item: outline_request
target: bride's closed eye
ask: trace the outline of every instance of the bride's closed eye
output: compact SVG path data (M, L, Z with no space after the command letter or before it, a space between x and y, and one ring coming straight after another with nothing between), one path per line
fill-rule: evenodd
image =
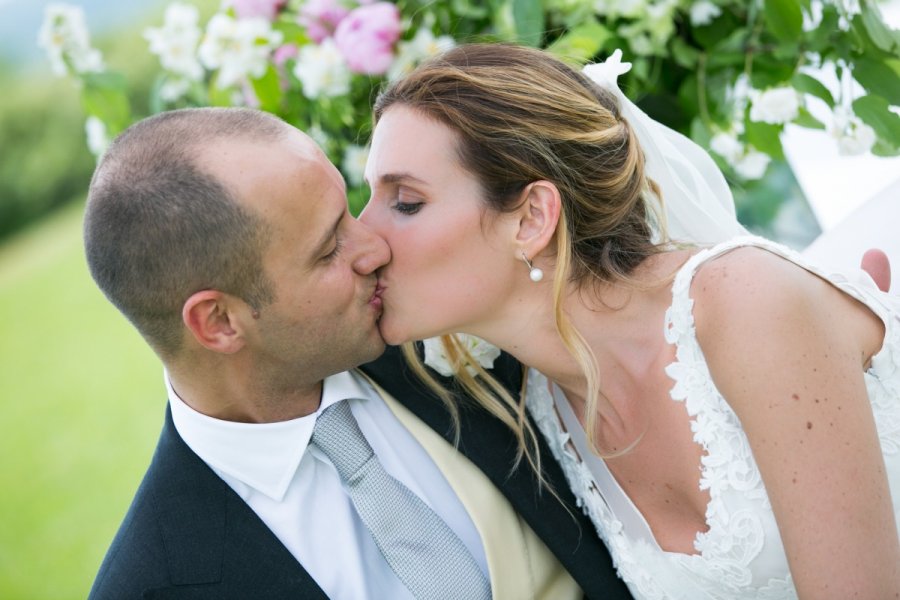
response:
M421 208L424 203L422 199L414 195L409 194L403 190L399 190L396 201L391 206L392 209L404 215L412 215L417 213Z

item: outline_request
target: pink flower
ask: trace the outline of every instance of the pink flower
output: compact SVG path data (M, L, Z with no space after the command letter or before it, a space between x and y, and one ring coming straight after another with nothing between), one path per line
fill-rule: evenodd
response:
M279 47L273 52L272 60L277 70L279 77L279 85L283 92L288 91L290 84L285 66L286 61L290 59L296 58L299 52L297 45L288 43Z
M358 7L339 23L334 36L337 45L353 72L379 76L387 71L393 59L393 46L401 34L400 13L396 6L389 2L378 2L373 4Z
M305 27L311 39L318 44L331 35L340 22L349 14L349 10L343 6L339 0L307 0L301 7L298 22Z
M274 64L278 67L282 67L287 60L296 57L298 53L298 47L294 44L286 44L279 47L274 51L272 59Z
M274 21L278 14L284 7L287 3L287 0L230 0L229 3L234 9L238 19L246 19L260 17L267 19L269 21Z

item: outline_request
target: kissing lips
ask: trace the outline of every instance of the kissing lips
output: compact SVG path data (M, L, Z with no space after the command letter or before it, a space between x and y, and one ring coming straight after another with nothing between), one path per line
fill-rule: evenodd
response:
M381 296L383 292L384 288L380 284L376 283L376 285L372 295L369 300L369 304L379 312L383 311L383 301Z

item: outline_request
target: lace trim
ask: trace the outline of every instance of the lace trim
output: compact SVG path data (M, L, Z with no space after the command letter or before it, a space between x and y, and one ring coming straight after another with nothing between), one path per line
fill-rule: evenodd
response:
M676 346L676 360L665 369L675 383L670 392L671 399L683 402L690 417L694 441L702 447L700 489L710 491L710 501L705 512L709 531L698 533L694 545L700 556L689 559L691 570L702 574L704 578L717 578L726 589L746 588L753 580L749 564L761 553L764 542L764 529L758 515L747 510L730 513L723 497L728 490L735 490L750 500L758 500L763 510L771 510L759 471L753 458L748 441L736 415L715 387L696 337L692 311L694 303L689 294L694 273L702 263L741 244L733 242L711 249L704 250L691 257L678 273L673 284L673 302L665 317L665 334L667 342Z
M766 534L760 513L772 513L769 501L747 439L734 412L714 386L696 337L689 289L696 269L705 261L737 247L749 245L763 247L827 279L835 280L808 264L799 254L760 238L746 236L698 253L687 261L673 282L673 303L665 315L665 339L676 346L676 360L665 371L675 381L670 393L673 400L685 403L695 441L705 450L701 462L701 489L709 489L711 499L706 512L708 532L698 534L694 544L699 555L668 553L627 537L621 524L606 504L588 468L575 451L557 413L545 377L533 369L529 372L526 405L570 484L579 506L592 521L609 549L618 572L636 597L656 600L671 597L654 574L666 568L659 561L671 560L698 579L695 584L707 590L709 597L779 599L797 597L790 575L771 579L760 587L753 587L753 574L749 564L762 552ZM859 289L849 281L838 282L841 289L872 307L886 324L884 347L873 357L871 368L865 375L884 453L900 453L900 407L896 401L900 394L900 301ZM727 495L733 492L752 502L753 509L729 510Z
M664 600L668 596L645 568L637 553L633 552L631 542L624 534L622 523L615 518L595 485L593 476L587 466L578 455L556 411L553 398L549 391L547 379L536 370L530 369L528 375L526 407L547 442L554 457L560 465L576 498L577 505L593 522L600 537L608 547L619 576L627 583L636 597L652 600Z

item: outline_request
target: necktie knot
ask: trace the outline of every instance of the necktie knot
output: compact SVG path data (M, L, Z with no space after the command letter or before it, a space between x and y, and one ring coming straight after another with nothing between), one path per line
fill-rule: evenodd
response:
M353 416L347 401L340 401L325 409L317 419L311 441L331 460L343 481L350 481L355 474L363 468L366 463L374 457L373 451L359 428L358 424Z

